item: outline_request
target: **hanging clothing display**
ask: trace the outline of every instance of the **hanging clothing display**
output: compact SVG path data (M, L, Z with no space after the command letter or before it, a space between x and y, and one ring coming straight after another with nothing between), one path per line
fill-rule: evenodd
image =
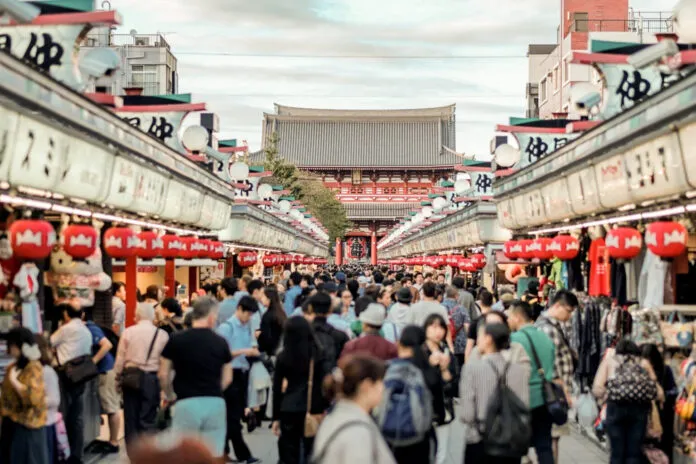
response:
M633 328L633 320L631 315L628 311L616 306L603 305L602 321L600 327L602 343L602 353L608 348L614 347L618 341L627 336L631 335Z
M37 296L39 291L39 269L33 262L23 263L14 278L13 283L20 291L19 295L22 301L21 306L21 314L22 326L30 330L34 333L42 333L43 330L39 304L37 300Z
M677 274L676 279L676 303L679 304L692 305L696 304L696 294L693 290L696 286L696 259L690 259L687 264L688 268L688 272L683 274Z
M604 238L599 238L591 242L588 259L590 263L589 286L589 296L611 296L610 275L610 270L608 266L608 256Z
M659 308L665 304L665 283L667 271L669 267L669 263L661 259L650 251L647 251L642 267L639 280L639 304L641 308Z
M610 259L611 283L611 295L621 307L627 304L627 285L626 264L624 260Z
M583 387L592 385L603 354L601 331L602 316L604 309L610 308L609 301L604 298L597 299L589 298L583 302L582 309L575 311L572 320L572 329L573 339L572 344L578 355L578 365L575 372L575 380Z
M578 254L574 259L567 261L568 267L568 289L581 292L586 292L585 275L588 275L589 269L587 266L587 258L591 242L591 239L584 233L579 239L579 250Z

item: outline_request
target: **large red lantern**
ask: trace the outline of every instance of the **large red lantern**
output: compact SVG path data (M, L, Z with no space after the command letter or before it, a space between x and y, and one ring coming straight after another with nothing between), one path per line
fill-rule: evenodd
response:
M518 253L518 257L522 259L529 260L533 259L535 257L535 253L533 244L533 240L524 239L526 240L521 240L517 242L515 249Z
M443 267L446 263L446 256L444 255L439 255L435 257L434 262L434 266L435 268L439 268Z
M686 229L682 224L675 222L655 222L647 226L645 236L645 241L648 248L652 253L662 258L674 258L683 254L687 246L688 234Z
M136 251L136 255L141 258L149 260L161 256L164 250L164 241L155 231L146 231L138 234L139 243Z
M506 257L511 260L519 258L520 252L524 250L521 245L517 241L509 241L505 242L503 252Z
M84 259L94 254L97 248L98 234L95 228L90 225L80 224L71 224L66 227L62 233L63 248L68 255L77 259Z
M576 238L569 235L560 235L555 237L547 248L548 250L552 252L555 257L561 260L572 260L579 254L579 242Z
M314 264L313 263L313 258L308 256L303 258L303 264L308 265Z
M478 253L477 254L473 254L470 259L476 267L478 269L482 269L485 267L486 263L486 258L484 254Z
M278 256L273 254L267 254L263 257L262 262L262 264L266 267L273 267L278 264Z
M9 237L11 246L15 257L22 259L34 260L43 259L49 256L56 241L56 234L50 223L44 220L37 220L28 219L24 220L17 220L12 223L9 229Z
M184 250L187 246L183 239L176 235L167 234L162 237L163 247L162 256L169 259L174 259L179 257L183 257Z
M458 268L459 266L460 271L469 272L476 272L477 270L476 266L472 261L471 259L463 259L459 261Z
M640 232L633 228L623 227L610 230L606 236L605 245L609 256L616 259L622 259L629 260L634 258L639 255L642 247L642 238Z
M248 252L242 252L238 254L237 260L238 264L242 267L250 267L257 263L257 252L246 251Z
M552 259L554 256L553 251L548 248L552 245L552 238L540 237L533 241L531 247L535 258L543 261Z
M211 241L210 248L210 253L209 255L211 259L221 259L225 257L225 246L222 242L216 241Z
M303 256L299 255L295 255L294 257L293 255L293 261L291 261L295 264L302 264L303 262Z
M457 255L450 255L446 256L446 264L449 266L456 266L458 262L461 257Z
M123 259L135 256L137 251L139 240L133 230L127 227L112 227L105 231L104 236L104 247L107 254L111 257L117 259Z
M200 250L199 246L197 245L198 241L197 237L191 236L183 237L181 239L183 246L179 256L185 259L194 259L198 257Z
M208 239L199 239L198 242L200 248L198 257L203 259L207 259L211 258L212 244L212 240Z

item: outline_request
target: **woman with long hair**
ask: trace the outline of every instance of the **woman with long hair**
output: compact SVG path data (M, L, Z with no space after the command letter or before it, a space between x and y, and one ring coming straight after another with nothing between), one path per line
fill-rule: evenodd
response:
M383 362L368 355L350 355L341 359L336 370L324 381L324 388L328 397L336 400L336 404L323 421L316 438L312 459L315 464L396 464L387 444L370 414L373 409L381 403L384 387L385 366Z
M40 361L41 353L35 341L33 332L25 328L14 328L7 335L8 352L15 361L9 365L2 386L0 400L0 414L2 418L2 429L0 433L0 463L42 464L48 464L48 451L46 434L47 412L43 367Z
M322 351L309 322L304 317L291 317L286 321L283 342L283 348L277 359L273 385L273 433L280 437L278 441L279 459L284 464L294 464L306 461L312 447L313 438L304 435L305 417L307 413L316 414L324 414L329 405L322 393L322 381L331 371L329 363L324 359Z
M281 302L279 293L277 289L273 287L265 287L261 300L262 305L268 309L261 318L260 329L261 332L258 339L259 349L261 352L265 353L270 357L275 356L280 346L281 339L283 334L283 327L287 319L287 315Z
M46 433L49 464L58 463L58 449L56 425L61 418L59 412L61 398L58 374L52 367L54 356L47 339L41 335L36 334L35 340L40 351L41 355L40 361L43 366L47 412Z
M436 464L442 464L446 461L449 438L449 424L454 417L454 403L456 379L456 363L446 341L448 325L444 318L438 314L432 314L423 322L426 336L425 351L430 366L440 374L433 381L433 402L435 411L444 411L444 415L435 417L438 446Z

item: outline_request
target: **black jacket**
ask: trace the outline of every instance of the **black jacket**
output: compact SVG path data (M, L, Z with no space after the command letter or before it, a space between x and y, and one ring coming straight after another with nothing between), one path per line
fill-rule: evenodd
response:
M258 339L259 350L269 356L273 356L276 355L283 333L283 321L270 311L267 311L261 319L260 328L261 333Z
M327 318L323 317L315 317L312 326L318 341L323 351L323 356L333 369L336 365L344 347L349 340L348 335L327 323Z
M307 411L307 400L309 376L308 369L298 370L295 363L286 356L285 352L281 352L278 357L274 374L273 391L273 420L280 420L280 413L298 413ZM323 396L322 385L324 377L331 373L331 368L325 359L318 352L315 356L312 396L312 404L311 413L320 414L328 410L329 404ZM284 392L283 387L284 380L288 381Z

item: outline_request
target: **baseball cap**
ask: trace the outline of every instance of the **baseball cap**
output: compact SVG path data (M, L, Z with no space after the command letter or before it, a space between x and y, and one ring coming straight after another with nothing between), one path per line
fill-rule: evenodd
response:
M344 272L337 272L335 275L336 280L340 281L341 282L345 282L346 280L346 276Z
M412 294L409 288L405 287L403 287L398 291L397 296L397 300L401 303L410 303L412 300Z
M376 303L370 303L367 307L362 313L361 311L359 318L360 322L373 326L378 327L382 326L386 317L386 311L384 307L380 304Z

